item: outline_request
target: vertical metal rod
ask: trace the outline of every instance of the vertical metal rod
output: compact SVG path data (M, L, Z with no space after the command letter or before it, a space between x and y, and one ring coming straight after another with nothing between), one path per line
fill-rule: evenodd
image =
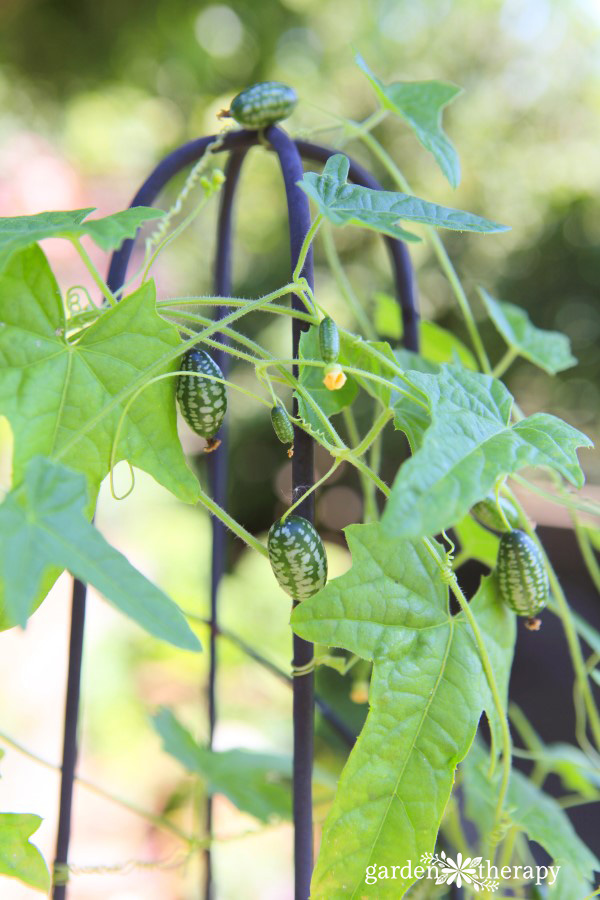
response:
M70 838L73 789L78 747L77 739L81 673L86 605L86 585L75 578L73 586L69 651L69 660L65 708L63 746L60 793L60 809L54 867L55 876L66 882L68 854ZM53 895L54 900L63 900L66 896L66 883L54 884Z
M312 774L314 727L314 674L294 678L293 691L293 726L294 732L293 789L295 885L295 900L309 900L313 861L312 798ZM311 224L308 198L296 184L303 176L302 160L294 143L280 128L271 127L264 132L278 156L285 186L288 209L292 272L297 262L302 244ZM300 429L294 428L294 455L292 459L292 495L294 501L313 485L314 477L314 445L310 436ZM308 664L313 659L313 644L293 635L293 665L297 667ZM297 359L301 334L308 327L306 323L293 319L293 355ZM297 513L314 522L314 493L297 507ZM301 274L313 289L313 256L311 247ZM292 307L299 310L305 309L300 297L292 295ZM298 412L295 400L294 415ZM298 376L297 366L293 375Z
M216 680L217 672L218 596L220 582L226 568L227 530L221 521L213 515L211 520L212 532L210 601L209 668L207 687L208 719L208 745L212 750L217 716ZM226 170L226 180L221 194L217 233L217 241L214 280L214 291L217 296L231 296L231 243L234 197L241 169L247 149L232 151ZM209 457L208 464L212 498L225 509L227 501L228 459L228 425L225 421L219 433L221 444L217 451ZM205 849L204 900L212 900L214 892L213 887L211 846ZM206 836L212 838L213 814L212 795L206 797ZM221 350L214 350L212 356L226 377L228 368L229 355ZM216 311L216 319L221 318L230 311L221 305ZM227 341L223 335L218 335L221 342Z

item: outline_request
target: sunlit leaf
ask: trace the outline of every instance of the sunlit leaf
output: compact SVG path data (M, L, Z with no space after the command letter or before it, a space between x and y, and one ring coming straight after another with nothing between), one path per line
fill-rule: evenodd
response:
M65 317L58 287L42 250L36 245L16 255L0 279L0 412L9 419L14 435L13 479L18 485L28 460L37 455L52 457L60 455L61 461L87 476L92 506L100 483L110 469L111 449L124 405L117 406L69 449L65 450L83 424L101 412L103 407L169 350L181 344L176 328L159 317L155 310L155 287L150 281L124 299L83 332L78 341L65 340ZM199 484L185 462L176 428L175 383L174 377L156 382L140 394L124 418L115 461L124 459L145 470L185 502L196 502ZM176 361L160 371L177 370Z
M441 122L443 109L462 92L461 88L453 84L439 81L409 82L394 82L386 86L375 76L361 56L357 54L356 61L369 80L377 95L382 107L400 116L413 130L423 147L433 154L440 168L452 187L457 187L460 181L460 165L458 155L454 147L443 130Z
M419 450L400 468L382 518L391 532L406 537L433 535L454 524L466 514L473 504L486 496L500 476L512 473L525 466L550 466L579 488L584 481L576 453L576 448L592 446L586 436L558 418L547 414L535 414L513 425L509 422L513 399L501 381L459 367L444 365L438 374L408 373L410 382L428 398L431 425L420 434ZM396 425L405 429L406 404L403 400Z
M488 705L487 688L471 630L462 615L451 617L448 607L448 589L423 542L398 541L379 524L349 526L345 531L353 562L351 570L296 607L291 618L294 631L306 639L347 650L373 662L368 719L341 776L336 797L324 827L321 849L312 885L311 898L358 896L399 897L415 879L400 876L392 882L379 881L373 888L365 884L366 865L394 865L399 860L416 862L434 847L439 824L451 790L456 764L464 757L472 741L482 709ZM506 631L507 612L486 589L474 603L474 611L495 663L506 672L512 651Z
M118 248L125 239L134 237L138 229L144 222L164 215L164 211L146 207L135 207L98 219L84 221L94 208L67 211L43 212L38 214L16 217L0 218L0 272L5 268L13 254L28 247L46 238L59 237L70 239L88 236L105 252Z
M526 311L512 304L496 300L484 289L480 287L479 292L493 323L508 345L520 355L550 374L555 374L577 364L577 359L571 354L569 338L563 333L536 328L530 321Z
M321 175L309 172L298 184L316 204L320 212L336 226L355 225L409 241L419 240L416 236L398 226L398 221L408 221L452 230L488 233L506 231L507 227L464 211L443 207L404 193L374 190L348 183L349 160L342 154L334 154L327 162Z
M175 717L169 709L162 707L153 718L153 724L163 743L165 751L176 758L188 771L202 776L206 781L209 794L223 793L237 808L266 822L274 818L291 818L290 780L292 767L290 757L238 749L222 751L213 751L197 743L190 733Z
M0 875L13 877L35 889L44 892L48 892L50 888L50 874L44 858L36 846L30 843L29 838L40 827L42 820L39 816L31 814L0 813Z
M8 617L17 625L25 623L45 573L51 566L66 569L81 580L91 584L114 605L153 635L185 649L198 650L199 644L178 607L161 591L153 585L101 536L97 529L87 521L85 510L88 502L85 479L82 475L40 456L28 462L21 485L9 493L0 506L0 577Z

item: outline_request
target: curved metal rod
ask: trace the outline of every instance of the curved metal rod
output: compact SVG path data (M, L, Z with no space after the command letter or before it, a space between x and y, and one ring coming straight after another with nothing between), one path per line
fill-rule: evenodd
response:
M232 261L231 254L234 199L241 169L247 152L246 148L231 151L225 173L226 180L221 193L217 231L217 243L214 278L214 291L217 296L230 296L232 287ZM218 600L219 585L226 568L227 528L217 517L211 516L212 533L209 638L209 670L207 686L208 720L208 746L212 750L217 716L216 682L217 666ZM218 433L221 443L219 450L207 458L212 498L221 508L226 508L227 498L229 429L226 420ZM205 848L204 900L212 900L213 895L212 860L211 847ZM214 350L212 356L227 378L230 357L222 350ZM213 811L212 796L208 794L206 800L206 836L212 839ZM216 311L216 318L223 318L230 310L220 305ZM216 335L216 339L226 342L227 338L223 335Z
M295 900L309 900L313 864L312 777L314 731L314 672L293 679L293 795L295 886ZM265 131L265 136L275 150L279 159L287 198L291 256L291 272L295 269L303 242L311 224L308 196L296 185L303 177L302 159L295 144L282 129L272 126ZM292 458L292 497L294 502L314 484L314 443L308 433L294 426L294 454ZM307 665L313 659L313 644L293 634L293 666L298 667ZM293 357L298 358L301 333L309 328L308 324L294 318L292 324ZM297 514L314 523L314 494L312 493L297 507ZM313 254L311 246L301 273L312 289L314 285L313 270ZM292 294L292 308L303 311L304 305L300 297ZM294 397L293 414L298 416L298 403ZM294 365L293 374L298 378L298 367Z
M73 788L77 754L77 735L86 597L86 585L75 578L72 593L72 609L64 732L59 817L55 869L66 866L68 859ZM142 185L131 202L131 206L152 205L157 196L170 180L183 169L201 158L216 137L213 135L191 141L174 151L161 161ZM401 303L404 326L404 344L409 349L418 350L418 337L416 329L418 318L414 301L412 274L407 248L399 241L386 237L395 274L397 294ZM134 238L123 242L120 248L112 254L106 283L113 292L118 292L125 282L127 269L134 244ZM258 132L241 130L226 134L219 150L238 150L256 145L259 141ZM297 141L296 146L305 157L325 162L336 151L303 141ZM382 188L366 170L350 158L350 178L367 187L378 189ZM64 900L67 886L56 884L53 890L53 900ZM299 181L303 174L301 168L297 173Z
M419 318L413 272L409 251L405 243L397 239L384 235L394 272L397 298L401 308L403 327L403 343L406 349L419 352L419 337L418 328ZM296 145L303 158L325 163L332 156L341 151L297 139ZM361 165L345 154L350 162L349 177L356 184L375 190L383 190L382 185Z

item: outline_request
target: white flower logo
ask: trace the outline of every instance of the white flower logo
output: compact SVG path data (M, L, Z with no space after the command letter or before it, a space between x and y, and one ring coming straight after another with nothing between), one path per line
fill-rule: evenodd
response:
M436 884L454 884L458 887L469 884L477 893L482 888L492 892L498 889L499 883L488 878L482 880L478 873L478 868L482 861L481 857L463 859L462 853L457 854L456 862L442 850L439 855L435 854L424 854L421 858L422 864L435 866L437 870Z
M472 859L470 856L463 861L462 853L458 853L456 861L446 855L444 851L441 851L440 855L444 863L441 873L435 883L440 884L445 883L449 885L456 883L457 887L462 887L463 883L467 885L473 885L477 892L478 886L475 880L477 873L476 867L481 863L482 856Z

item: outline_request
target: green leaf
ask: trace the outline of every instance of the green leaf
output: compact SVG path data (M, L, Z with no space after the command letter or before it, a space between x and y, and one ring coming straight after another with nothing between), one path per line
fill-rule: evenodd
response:
M46 238L57 237L72 239L88 236L103 250L108 252L119 247L124 239L134 237L138 229L144 222L163 216L164 211L146 207L135 207L102 218L84 222L94 208L67 211L45 212L34 215L16 217L0 218L0 272L5 268L13 254L30 246Z
M486 496L500 476L512 473L525 466L550 466L579 488L583 482L583 475L577 459L576 447L591 447L590 439L555 416L539 413L513 425L509 424L513 398L501 382L491 377L444 364L438 374L408 373L409 381L428 397L431 425L423 432L419 449L401 468L396 478L382 518L390 531L396 535L414 538L438 533L463 517L474 503ZM405 402L399 407L398 428L405 428Z
M238 749L218 752L210 750L198 744L187 729L181 725L170 710L163 707L153 718L154 728L162 739L165 751L176 758L188 771L204 777L210 794L223 793L237 808L254 816L266 823L274 818L291 818L290 782L291 770L291 761L289 757Z
M199 644L178 607L161 591L153 585L118 552L112 548L86 518L85 509L88 499L83 475L38 456L27 464L22 484L8 494L0 507L0 583L3 587L6 610L12 623L24 625L46 571L56 566L91 584L119 609L156 637L185 649L198 650Z
M380 523L347 527L345 531L352 558L352 569L297 606L292 615L292 628L304 639L347 650L373 662L369 717L341 775L336 797L324 827L321 849L313 880L311 897L332 900L355 896L400 897L414 880L400 877L389 883L381 881L372 888L365 884L366 865L397 865L398 860L418 862L422 854L432 851L441 819L452 787L455 767L470 747L482 710L487 704L487 688L472 633L462 615L451 617L448 607L448 589L441 579L440 570L422 542L397 541ZM485 589L477 600L478 621L487 644L496 640L506 621L506 612ZM491 650L498 661L506 636Z
M60 458L66 465L87 475L92 505L101 481L110 470L110 454L123 406L116 407L80 440L65 450L83 423L97 414L114 397L169 350L181 344L177 329L156 314L154 283L147 283L102 315L99 320L84 331L76 342L64 339L65 319L58 287L42 250L36 245L16 255L0 279L0 412L8 418L14 434L13 483L18 484L28 460L37 455ZM115 462L124 459L144 470L185 502L197 502L198 482L186 464L177 433L175 399L175 377L156 382L141 393L129 409L123 423ZM160 371L176 371L178 363L174 362Z
M484 288L479 288L479 294L486 307L489 317L509 347L518 354L552 375L578 364L577 359L571 354L569 338L560 332L539 329L532 324L525 310L512 304L495 300Z
M386 364L385 359L395 367L399 366L397 360L389 344L384 341L365 341L362 337L342 331L340 335L340 348L339 361L342 366L358 368L391 382L395 381L393 370ZM389 406L392 395L397 396L397 391L393 394L389 387L373 380L356 375L354 379L370 396L381 401L384 406Z
M592 852L577 835L566 813L555 800L546 794L523 775L512 770L507 797L507 808L510 821L524 830L529 838L542 846L557 864L570 867L583 879L591 878L594 870L600 868L600 862ZM475 743L461 768L466 801L466 814L488 833L493 823L495 802L500 776L499 772L489 778L487 755L480 744Z
M459 541L461 554L466 553L468 559L474 559L493 569L495 565L498 551L499 538L481 525L469 513L452 527Z
M0 874L17 879L35 889L47 893L51 887L50 876L45 860L37 847L30 843L29 839L34 832L38 830L42 822L41 817L31 814L0 813Z
M441 122L443 109L461 93L462 89L454 84L438 81L410 82L394 82L386 86L373 74L362 57L357 54L356 61L369 80L377 95L382 107L398 115L411 126L422 146L433 154L440 168L452 187L456 188L460 181L460 165L457 152L442 128Z
M506 231L507 227L464 211L443 207L404 193L374 190L347 183L349 160L342 154L334 154L327 162L321 175L308 172L298 184L316 204L320 212L336 226L356 225L407 241L414 241L419 239L396 224L400 221L407 221L454 230L487 233Z
M422 321L420 325L421 353L428 361L438 364L447 363L459 363L466 368L476 371L478 367L474 356L463 343L450 332L435 323Z
M497 581L494 576L484 577L470 604L471 609L485 636L485 642L505 716L508 702L508 691L517 633L517 619L500 598ZM490 726L494 754L499 754L502 743L501 722L493 701L492 694L485 679L481 687L485 712Z

